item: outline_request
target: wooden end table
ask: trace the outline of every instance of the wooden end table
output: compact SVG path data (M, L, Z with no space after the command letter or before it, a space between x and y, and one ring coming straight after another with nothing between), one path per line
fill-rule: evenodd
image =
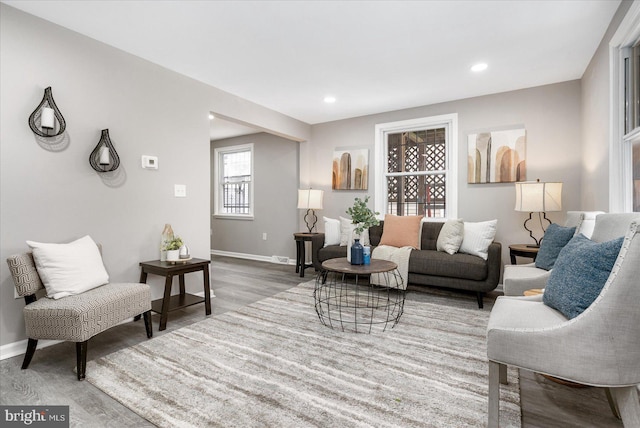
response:
M511 264L517 264L516 256L530 258L535 261L540 247L531 247L526 244L514 244L509 246L510 252L510 256Z
M140 283L146 283L148 273L165 277L165 285L163 298L152 301L152 310L157 313L161 314L159 329L161 331L166 329L168 312L204 302L206 316L211 314L210 282L209 277L209 268L210 260L193 258L187 261L170 262L157 260L140 263L141 268ZM202 297L185 292L185 284L184 275L187 273L196 272L202 270L204 278L204 298ZM179 276L180 293L172 296L171 291L174 276Z
M304 277L305 269L313 266L314 265L306 262L306 255L305 242L310 242L314 236L319 233L313 233L301 232L299 233L294 233L294 238L296 242L296 273L300 273L300 277Z

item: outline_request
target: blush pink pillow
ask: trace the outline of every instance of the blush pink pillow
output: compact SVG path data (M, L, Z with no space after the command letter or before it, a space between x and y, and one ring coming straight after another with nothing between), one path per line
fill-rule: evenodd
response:
M419 238L419 233L421 224L422 216L398 216L386 214L384 220L383 233L379 245L385 245L399 247L409 246L417 249L420 247Z

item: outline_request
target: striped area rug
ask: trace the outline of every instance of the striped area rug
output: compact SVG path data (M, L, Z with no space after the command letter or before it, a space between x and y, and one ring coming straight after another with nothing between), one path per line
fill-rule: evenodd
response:
M320 323L314 309L313 282L308 282L238 310L213 317L88 363L87 380L143 417L161 427L484 427L487 420L488 365L486 357L485 332L491 304L487 302L484 310L477 309L474 299L408 291L403 316L393 330L361 334L332 330ZM520 413L517 370L509 368L509 385L501 388L501 427L520 427Z

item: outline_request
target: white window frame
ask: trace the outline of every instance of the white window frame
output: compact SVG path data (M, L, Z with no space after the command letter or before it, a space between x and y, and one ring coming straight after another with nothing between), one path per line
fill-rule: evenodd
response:
M255 191L254 181L255 183L254 168L255 161L254 152L254 143L222 147L214 149L214 159L216 167L214 178L214 217L231 219L250 220L254 220L254 195ZM231 153L243 152L250 151L251 155L251 163L250 172L251 178L249 182L250 202L249 213L227 213L223 211L223 190L222 192L223 179L222 175L224 171L223 162L223 155Z
M446 187L446 209L447 217L441 220L458 218L458 113L441 115L379 124L375 124L375 211L380 212L383 217L387 209L387 175L387 135L389 134L437 128L445 128L446 142Z
M609 212L631 212L633 195L632 180L632 146L640 140L640 133L637 129L625 135L625 116L624 105L625 83L623 66L627 48L640 38L640 3L634 1L611 40L609 44L610 74L610 111L609 172Z

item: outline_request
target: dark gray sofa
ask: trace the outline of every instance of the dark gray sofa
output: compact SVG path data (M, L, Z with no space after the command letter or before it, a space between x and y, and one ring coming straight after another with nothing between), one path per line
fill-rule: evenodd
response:
M414 285L433 286L472 291L476 293L479 308L483 308L483 297L484 293L495 289L499 282L501 266L501 243L495 242L489 245L487 261L477 256L460 253L451 255L436 250L436 242L441 229L444 223L438 222L422 222L421 249L412 251L409 261L409 268L408 283ZM312 238L312 258L313 264L317 271L322 271L322 262L334 258L346 257L347 246L331 245L324 248L324 233L319 233ZM380 225L371 227L369 233L372 249L379 244L385 223L381 220Z

